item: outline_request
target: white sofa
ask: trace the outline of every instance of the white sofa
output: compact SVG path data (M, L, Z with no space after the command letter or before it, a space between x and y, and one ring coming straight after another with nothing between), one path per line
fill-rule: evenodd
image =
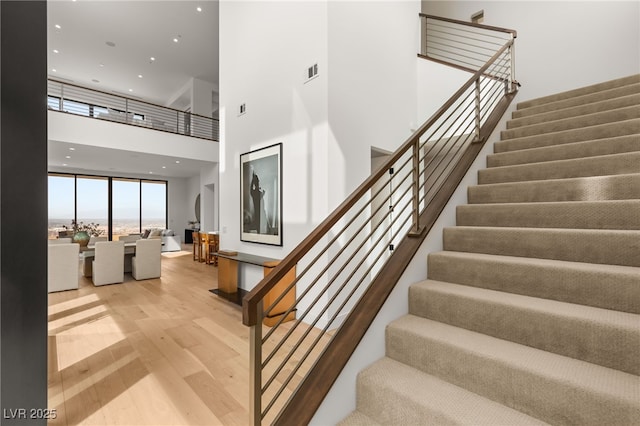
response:
M57 242L48 244L48 293L66 290L78 289L79 283L79 244L75 243L64 243Z

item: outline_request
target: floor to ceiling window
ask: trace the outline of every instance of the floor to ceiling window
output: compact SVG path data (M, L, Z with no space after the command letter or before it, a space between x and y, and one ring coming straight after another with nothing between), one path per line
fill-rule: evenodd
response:
M76 218L77 222L87 224L92 223L96 224L98 229L103 231L103 235L108 235L109 197L109 179L105 177L83 176L76 176Z
M112 181L112 198L113 202L112 209L113 214L112 219L112 231L114 241L121 235L125 235L140 232L140 180L135 179L118 179L114 178Z
M146 229L167 229L167 181L161 181L98 176L51 173L48 178L49 188L48 216L49 220L49 238L56 238L65 226L69 227L74 219L80 222L98 224L104 235L110 236L112 240L117 240L119 236L143 232Z

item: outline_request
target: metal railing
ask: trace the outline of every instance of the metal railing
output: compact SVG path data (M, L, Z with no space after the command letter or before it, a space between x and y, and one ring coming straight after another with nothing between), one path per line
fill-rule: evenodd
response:
M494 50L468 81L377 170L245 297L243 302L243 321L250 329L251 424L305 422L312 416L344 364L334 366L335 354L354 349L363 332L359 317L371 296L368 291L384 270L405 254L399 253L407 238L424 236L431 223L426 223L423 214L436 198L440 204L444 186L456 187L458 182L450 182L453 169L458 174L460 159L478 151L470 148L482 144L503 113L517 88L513 73L512 53L515 33L510 31L511 36ZM294 267L297 273L295 280L272 299L275 286ZM283 308L284 296L296 291L295 302ZM385 286L392 288L396 282L387 282ZM272 303L264 303L266 295ZM266 318L270 326L263 324Z
M146 128L204 139L217 141L219 133L219 120L154 104L118 95L87 88L55 80L48 79L48 109L57 111Z

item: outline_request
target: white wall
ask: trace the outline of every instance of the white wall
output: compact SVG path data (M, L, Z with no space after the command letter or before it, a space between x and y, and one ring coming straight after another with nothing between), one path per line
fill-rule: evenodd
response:
M220 215L221 245L228 248L282 259L370 173L370 149L372 145L392 150L405 141L416 118L414 95L416 90L415 61L418 38L419 1L381 2L337 2L331 1L275 2L220 2L220 96L221 112ZM275 143L283 143L283 228L284 244L282 248L240 242L239 161L240 154ZM306 68L318 63L319 76L305 83ZM239 116L238 109L243 102L247 113Z
M423 1L423 12L468 21L474 12L484 9L484 24L509 28L517 30L516 49L516 78L522 85L518 100L524 100L631 75L640 72L640 2L633 1L433 1Z
M220 2L220 118L221 122L220 203L221 247L282 259L326 215L327 181L327 68L326 2L260 2ZM240 215L239 158L241 154L277 143L283 143L283 246L279 247L240 242ZM304 74L307 67L318 62L321 75L304 85ZM240 103L246 103L246 114L238 116ZM256 284L259 277L249 277L249 288Z
M370 174L370 150L372 146L394 152L411 134L410 129L415 126L416 116L415 92L417 87L415 62L419 38L419 22L417 17L421 5L416 1L330 1L328 8L329 99L330 147L329 156L331 164L330 187L330 208L334 208Z

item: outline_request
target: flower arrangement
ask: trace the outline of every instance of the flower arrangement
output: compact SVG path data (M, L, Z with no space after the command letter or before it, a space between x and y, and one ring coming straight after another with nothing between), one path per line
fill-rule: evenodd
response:
M72 219L70 228L63 224L63 228L66 230L72 229L74 233L78 234L77 233L82 231L86 232L89 236L98 236L102 234L104 230L98 228L99 224L91 222L92 223L85 224L82 221L78 223L78 222Z

